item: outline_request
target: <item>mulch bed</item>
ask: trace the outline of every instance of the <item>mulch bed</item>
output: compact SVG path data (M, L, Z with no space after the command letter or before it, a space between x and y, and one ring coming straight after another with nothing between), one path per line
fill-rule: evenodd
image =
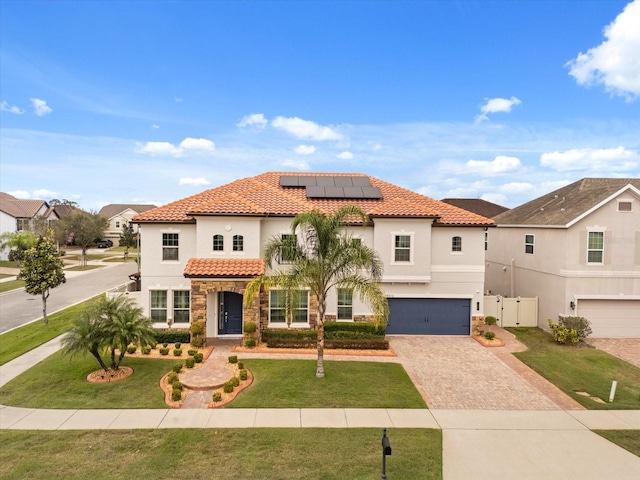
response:
M122 366L115 370L110 369L106 370L101 369L90 373L87 377L87 381L91 383L99 384L115 382L123 379L127 378L133 374L133 368Z

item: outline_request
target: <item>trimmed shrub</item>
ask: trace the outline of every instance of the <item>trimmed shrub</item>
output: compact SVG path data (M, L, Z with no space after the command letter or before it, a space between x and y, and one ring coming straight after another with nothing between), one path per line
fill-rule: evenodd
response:
M248 377L248 374L247 370L243 369L239 371L239 379L242 381L246 381Z
M232 393L235 387L234 386L230 381L223 383L223 391L226 393Z
M172 367L173 372L178 373L182 370L182 364L177 364Z
M151 350L151 347L147 346L145 346L141 348L141 350L142 354L146 355L150 354Z
M228 357L228 362L232 364L234 364L238 362L238 359L236 355L233 355Z
M204 358L204 354L200 352L196 352L198 353L194 354L194 357L193 357L196 363L202 363L202 362Z
M181 356L182 354L182 349L177 348L173 350L173 355L177 357Z
M253 348L256 346L256 342L254 338L248 337L250 338L246 338L244 342L246 348Z
M165 343L162 343L163 348L167 348L168 347L168 343L167 342L163 342Z
M134 354L136 352L137 348L136 346L132 345L131 345L127 347L126 351L130 354Z
M185 330L157 330L154 335L156 339L157 343L163 344L176 343L188 343L190 339L190 335L189 331Z
M173 382L178 380L178 375L177 373L172 371L167 376L167 382L168 384L172 384Z
M368 322L325 322L324 325L325 338L331 338L335 331L336 332L351 332L359 334L350 338L367 338L367 336L384 336L386 331L386 327L385 325ZM341 333L343 339L348 337L343 336L349 334Z
M191 339L191 345L196 348L202 348L204 344L204 339L201 337L195 337Z
M159 351L160 354L163 355L168 355L169 351L169 349L167 348L160 348Z
M212 396L212 401L215 402L219 402L223 399L222 398L221 392L214 392Z
M235 387L239 386L240 382L240 379L238 377L234 377L230 379L229 382Z
M257 328L256 323L252 322L246 322L244 325L244 333L251 334L256 332Z
M550 319L548 319L548 324L551 330L551 334L555 342L562 344L576 343L585 338L592 333L589 321L583 317L571 316L567 317L559 317L559 322L555 323Z
M241 370L245 368L244 366L244 362L240 361L239 361L237 365L238 365L238 369Z
M205 330L205 326L204 322L200 321L195 321L197 322L193 322L190 328L190 333L193 335L200 335L204 334Z
M178 389L172 389L171 398L172 401L180 401L182 397L182 391Z
M484 319L485 324L488 325L496 325L497 321L496 317L492 316L486 316Z
M345 339L334 339L325 341L325 348L340 349L385 350L389 350L389 341L383 337L379 337L375 338Z
M317 330L289 330L271 329L262 331L262 341L266 343L268 347L275 348L307 348L316 344L317 342Z
M180 349L181 347L181 343L179 342L175 342L174 347L176 349Z
M195 355L196 352L197 354L197 350L195 349L190 349L187 351L188 355L192 356Z
M485 333L484 336L487 340L493 340L495 337L495 333L489 331Z
M195 359L192 357L190 357L185 360L185 364L187 368L194 368L195 364Z
M177 381L172 382L172 389L177 390L183 391L183 386L181 382L176 380Z

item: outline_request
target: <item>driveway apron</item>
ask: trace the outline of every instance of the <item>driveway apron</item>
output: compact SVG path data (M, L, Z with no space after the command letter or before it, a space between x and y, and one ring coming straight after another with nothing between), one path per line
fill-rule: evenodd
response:
M519 374L500 360L496 355L470 337L450 336L390 336L390 343L416 386L431 409L530 410L554 410L561 409L558 405L528 382Z

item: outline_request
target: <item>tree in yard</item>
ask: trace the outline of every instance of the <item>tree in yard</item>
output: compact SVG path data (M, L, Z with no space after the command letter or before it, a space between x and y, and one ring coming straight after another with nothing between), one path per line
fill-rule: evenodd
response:
M96 240L102 237L108 225L108 220L104 217L96 213L77 210L55 222L56 237L61 243L65 244L71 235L76 245L82 249L83 264L86 266L86 252L89 247L94 244Z
M25 288L28 293L32 295L41 295L43 306L43 319L45 324L48 324L47 309L47 300L50 293L50 289L54 288L67 281L63 269L63 263L59 256L57 249L50 236L40 236L35 245L28 249L24 255L20 276L25 281Z
M104 299L84 312L82 316L75 321L73 326L62 339L63 353L73 355L89 353L95 358L104 370L118 370L121 362L125 356L127 348L130 344L142 346L156 343L151 320L143 315L143 309L135 305L126 297L121 295L110 299ZM107 367L103 354L110 358L110 362Z
M245 296L245 304L249 305L262 288L276 287L285 290L287 299L295 299L296 291L306 287L317 300L317 364L316 377L324 378L323 354L324 350L324 323L327 295L332 288L343 288L353 290L372 310L376 322L386 322L388 315L388 306L386 298L379 284L382 273L382 264L376 251L354 238L344 228L350 223L367 223L367 216L362 210L354 206L344 206L329 216L316 210L295 216L291 228L291 235L281 237L274 237L267 242L263 255L267 268L271 270L275 262L287 263L285 268L254 279L248 284Z
M12 232L5 232L0 235L0 251L7 249L9 249L9 260L15 261L20 269L25 252L30 248L36 244L38 237L33 232L24 230L26 231Z
M122 230L120 234L119 246L123 246L126 248L125 253L125 258L127 254L128 256L129 248L137 247L137 233L133 231L133 227L129 225L125 222L122 227Z
M53 199L49 202L49 205L53 206L66 205L71 206L77 208L79 207L78 203L74 201L72 201L65 199L59 200L61 199Z

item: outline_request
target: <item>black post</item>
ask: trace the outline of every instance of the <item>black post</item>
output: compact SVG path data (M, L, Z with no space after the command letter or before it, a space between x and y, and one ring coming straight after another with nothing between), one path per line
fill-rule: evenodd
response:
M386 428L383 429L382 446L382 473L381 480L387 480L386 471L386 456L391 455L392 451L391 449L390 442L386 434L387 430Z

